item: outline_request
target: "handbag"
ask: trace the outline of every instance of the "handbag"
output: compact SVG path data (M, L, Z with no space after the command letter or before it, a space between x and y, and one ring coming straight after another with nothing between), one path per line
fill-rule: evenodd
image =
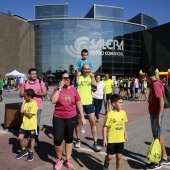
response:
M161 159L162 151L160 143L158 139L155 139L151 144L148 149L146 158L149 162L154 163L159 163L159 162Z

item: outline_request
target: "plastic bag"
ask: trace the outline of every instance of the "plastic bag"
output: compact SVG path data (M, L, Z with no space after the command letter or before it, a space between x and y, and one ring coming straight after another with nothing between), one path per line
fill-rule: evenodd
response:
M160 143L158 139L155 139L151 144L148 149L147 156L146 157L149 162L154 163L159 163L160 159L161 161L161 156L162 152Z

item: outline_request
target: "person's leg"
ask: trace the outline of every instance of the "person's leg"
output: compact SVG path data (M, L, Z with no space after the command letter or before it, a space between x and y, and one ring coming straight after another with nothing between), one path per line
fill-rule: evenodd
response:
M94 142L97 142L97 129L95 119L95 113L92 113L88 114L88 117L91 128L91 130Z
M36 137L30 137L30 151L32 151L33 153L34 150L35 138Z
M93 98L94 105L95 109L95 116L98 121L99 118L99 99L97 99Z
M66 157L66 162L65 160L64 164L67 168L71 170L72 169L74 169L74 167L70 160L72 151L73 143L73 135L75 126L77 122L77 116L73 116L75 117L67 119L65 121L65 126L64 137L65 141L66 145L65 143Z
M108 143L107 146L106 151L107 155L105 157L103 169L106 170L110 169L109 168L109 163L111 159L112 161L113 156L115 153L115 144L113 143Z
M53 125L54 145L55 151L58 159L61 159L62 157L62 142L64 138L64 133L65 127L64 120L57 117L53 116Z
M34 157L33 151L34 151L35 140L35 136L30 136L30 147L27 158L27 161L33 161ZM34 134L36 131L35 129L35 131Z
M107 100L108 110L110 113L111 109L111 99L112 93L110 93L109 95L108 93Z
M111 110L111 100L109 100L111 99L107 100L108 108L108 112L112 111Z
M107 154L105 157L105 163L109 163L111 159L112 160L113 159L113 155Z
M65 147L66 151L66 160L70 160L71 155L72 151L73 141L73 137L74 129L77 123L77 116L73 116L75 117L67 119L65 121L65 125L64 138L66 145L65 144L66 149Z
M24 134L19 134L18 138L21 148L21 149L25 149Z
M39 138L38 139L39 134L40 124L41 115L42 109L38 109L37 112L37 131L38 133L35 138L36 146L38 146Z
M28 152L25 146L24 137L26 133L26 131L22 129L19 130L19 134L18 138L21 148L21 152L17 155L16 159L20 159L25 156L28 155Z
M2 103L4 101L4 97L2 93L1 98ZM3 94L3 91L2 92Z
M103 99L99 99L99 114L101 110L102 109Z
M116 154L116 170L121 170L122 164L122 154L118 153L120 154Z
M153 115L150 115L151 125L153 136L154 138L158 138L159 139L162 150L162 156L165 160L166 159L168 158L165 148L164 139L162 135L162 120L165 114L165 112L163 112L161 118L160 123L160 127L158 127L157 129L156 124L158 117Z
M107 108L107 98L108 94L106 94L106 100L105 98L104 103L105 113L106 115L108 111Z
M77 114L77 123L75 127L75 132L77 140L80 140L80 135L81 123L82 125L81 120L81 115L79 114Z

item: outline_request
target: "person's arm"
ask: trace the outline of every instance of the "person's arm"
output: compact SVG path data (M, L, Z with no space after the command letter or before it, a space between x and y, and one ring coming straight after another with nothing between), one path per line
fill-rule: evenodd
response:
M22 101L22 105L20 111L22 114L24 111L24 105L26 101L25 101L23 97Z
M59 82L58 90L55 91L54 89L51 99L51 103L53 104L57 103L59 96L59 95L61 91L63 86L64 86L65 82L63 80Z
M126 142L128 142L128 138L126 129L126 125L124 125L124 137Z
M158 111L158 117L156 125L158 128L160 125L161 118L162 114L162 111L164 107L164 99L165 98L161 97L159 99L158 97L159 103L159 111L158 109L159 113Z
M35 114L27 112L24 110L25 100L23 99L22 105L20 111L20 112L29 118L30 118Z
M77 107L81 116L81 121L83 125L86 124L86 120L84 116L83 107L81 101L78 101L76 104Z
M103 132L103 147L107 146L107 126L103 125L102 134Z
M24 88L25 84L23 83L21 84L20 85L20 94L19 92L20 97L24 97Z
M91 76L92 84L92 85L97 87L97 84L95 79L94 74L91 74L92 78Z
M47 91L44 83L42 81L40 87L41 85L40 89L41 87L41 92L37 92L34 90L36 95L42 97L48 96L47 95Z

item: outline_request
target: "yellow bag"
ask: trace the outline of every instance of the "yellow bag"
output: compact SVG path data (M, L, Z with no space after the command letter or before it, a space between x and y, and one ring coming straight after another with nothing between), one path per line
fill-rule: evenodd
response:
M155 139L151 144L148 149L147 156L146 157L149 162L154 163L160 163L158 162L162 159L161 158L162 151L160 143L158 139Z

